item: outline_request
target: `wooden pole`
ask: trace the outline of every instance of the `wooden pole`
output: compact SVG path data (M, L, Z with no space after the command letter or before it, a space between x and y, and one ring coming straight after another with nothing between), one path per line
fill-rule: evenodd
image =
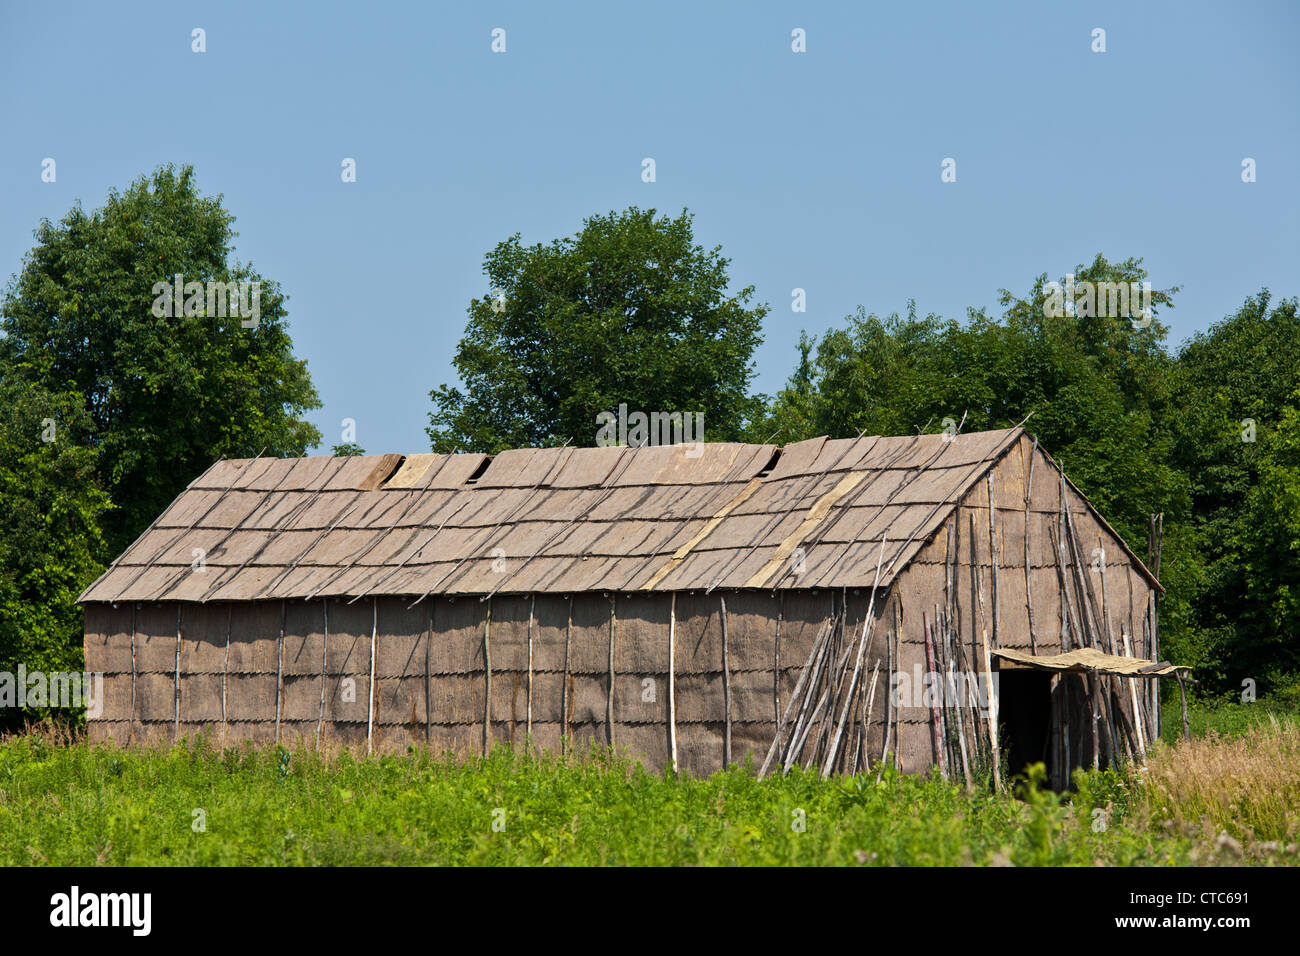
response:
M229 652L233 618L233 603L228 603L228 620L226 633L221 688L222 731L221 736L222 746L224 750L227 726L227 695L229 664ZM133 679L134 677L134 632L132 649L133 659ZM133 633L134 631L134 611L133 613Z
M893 661L896 669L901 668L902 664L901 642L902 632L902 621L901 596L896 596L894 603L894 614L895 620ZM894 751L894 764L896 770L901 769L900 756L900 706L895 706L893 710L893 732L892 736Z
M1069 603L1069 589L1066 583L1065 562L1066 551L1064 525L1064 480L1063 471L1059 471L1057 520L1056 535L1049 535L1052 544L1060 592L1061 618L1061 652L1069 652L1071 644L1071 615Z
M758 779L763 779L769 768L782 740L784 729L788 726L796 703L804 693L804 689L825 641L827 641L832 621L828 619L819 630L782 717L779 723L772 743L758 774ZM675 610L675 597L673 607Z
M532 727L532 718L533 710L532 706L533 692L533 646L535 594L530 596L530 609L527 632L527 675L526 698L526 738L531 749Z
M374 703L375 666L377 635L377 596L372 601L372 635L370 649L368 706L367 737L367 754L373 753L373 727Z
M869 728L871 715L873 713L875 692L880 668L881 659L877 657L873 670L871 682L866 702L865 716L859 725L860 743L862 738L861 727L865 726ZM855 749L854 758L853 773L856 773L859 750ZM864 771L870 768L864 767Z
M948 776L944 728L942 713L931 697L931 719L933 743L937 762L942 775L946 780ZM932 680L936 674L936 662L930 624L927 612L922 612L927 664L927 677Z
M610 609L608 655L608 681L607 710L606 714L608 739L611 750L616 746L614 722L614 698L615 668L614 664L616 621L616 592L611 592L610 599Z
M780 690L781 675L780 652L780 641L783 618L784 590L779 592L778 605L778 614L774 642L773 696L774 704L774 724L780 720L781 713Z
M1107 652L1113 655L1116 651L1115 643L1109 617L1106 584L1107 565L1104 545L1101 536L1098 534L1098 552L1100 560L1100 599L1101 631L1099 636L1105 638ZM1108 673L1103 679L1108 732L1113 744L1117 741L1117 730L1113 703L1115 696L1114 686L1116 678Z
M881 573L886 536L882 534L876 570L871 595L862 625L854 668L838 723L831 744L828 757L823 772L823 780L828 776L838 748L845 722L854 694L866 649L870 639L874 603Z
M1143 724L1144 719L1137 690L1133 678L1125 678L1129 687L1134 726L1136 731L1137 756L1140 761L1145 762L1146 746ZM1122 631L1125 656L1132 656L1128 631Z
M1151 622L1152 660L1160 660L1158 620L1160 599L1158 593L1153 590L1150 597L1152 612ZM1163 513L1158 513L1156 520L1156 540L1152 573L1159 582L1163 540ZM1150 681L1153 699L1151 707L1156 721L1156 736L1160 733L1160 724L1161 716L1159 700L1159 680Z
M1036 638L1032 597L1032 586L1030 540L1031 505L1032 483L1037 454L1037 439L1035 436L1031 451L1024 500L1024 561L1026 596L1026 607L1031 649L1031 654L1036 654Z
M1116 647L1110 620L1106 584L1107 564L1103 538L1098 534L1098 549L1101 567L1099 571L1101 600L1100 611L1104 630L1103 635L1106 639L1108 653L1116 654Z
M728 618L725 597L720 594L720 617L722 636L722 655L724 706L724 728L723 769L729 769L731 765L732 744L732 702L728 646Z
M882 747L878 770L883 771L889 750L892 725L892 718L894 691L894 674L893 633L891 629L886 636L886 702L882 730ZM869 729L870 714L867 715Z
M180 664L182 633L182 605L178 603L177 608L174 685L174 726L173 741L177 740L179 735L180 682ZM277 710L278 708L278 696L277 698Z
M281 619L277 644L277 682L275 732L275 741L278 746L280 740L283 690L283 655L286 615L286 600L282 598Z
M1185 678L1182 671L1177 671L1176 675L1180 691L1182 724L1183 724L1184 739L1190 743L1191 738L1189 719L1185 687Z
M997 541L994 496L994 472L990 471L986 480L988 496L990 552L990 593L993 647L999 647L1001 638L1000 627L1000 607L998 577L1000 555Z
M315 736L316 748L319 752L326 698L329 630L328 632L328 599L322 599L323 619L322 662L321 673L320 696L318 715L318 721ZM223 701L223 726L224 724L224 699Z
M565 636L564 669L561 688L561 755L567 753L569 731L568 716L569 690L572 611L572 596L568 595L567 600L568 610L567 614ZM674 593L674 607L675 605L675 591Z
M489 751L491 715L491 696L492 692L491 681L490 632L492 610L490 597L486 603L483 638L483 644L485 668L485 685L484 722L482 740L482 752L485 757Z
M806 688L783 764L783 772L788 771L797 758L811 725L816 719L819 709L810 716L808 712L808 706L814 699L825 662L831 655L834 637L842 610L832 618L825 642L821 644L810 682ZM821 699L825 699L824 693Z
M960 751L961 765L966 786L968 793L972 788L972 781L969 766L964 725L962 714L962 707L959 703L955 708L958 725L958 736ZM955 689L955 665L950 661L949 670L950 686Z
M1000 763L1000 752L998 740L997 721L997 699L992 680L991 654L986 630L983 634L984 641L983 646L984 668L988 708L988 721L991 759L995 790L1001 790Z
M425 647L425 679L424 683L426 711L426 747L431 744L432 711L431 678L431 651L434 629L434 614L435 602L430 602Z
M674 774L678 773L678 763L676 725L675 694L675 613L676 591L671 592L670 609L668 702L669 706L669 739L671 766Z
M1080 620L1089 642L1094 649L1100 649L1098 613L1092 602L1092 591L1083 570L1083 558L1068 503L1064 503L1064 516L1067 539L1075 571L1074 578L1080 610ZM1099 756L1096 752L1098 744L1098 725L1102 718L1102 710L1105 718L1102 724L1108 735L1105 740L1108 760L1114 761L1117 755L1117 748L1110 714L1102 688L1108 686L1093 668L1089 673L1089 689L1094 725L1094 768L1099 767Z
M136 704L137 678L136 649L136 618L139 604L132 602L131 658L131 699L130 720L128 728L128 744L134 739L134 731L137 720ZM223 740L224 742L225 719L224 674L223 677ZM228 665L229 643L229 627L228 630L226 656Z
M969 521L971 589L971 658L977 660L980 654L979 645L980 626L984 623L983 614L983 599L979 587L979 566L977 552L977 529L975 511L973 507L969 513Z

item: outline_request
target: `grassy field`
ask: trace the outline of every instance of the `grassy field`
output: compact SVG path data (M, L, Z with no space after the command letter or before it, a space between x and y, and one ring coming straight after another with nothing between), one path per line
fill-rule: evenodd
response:
M461 765L421 753L365 758L263 749L215 751L200 739L167 750L125 751L33 733L0 739L0 865L367 865L372 864L531 865L1181 865L1296 864L1300 831L1300 722L1259 709L1230 716L1202 707L1194 741L1161 746L1144 770L1078 774L1078 791L1064 799L1024 779L999 795L980 787L975 793L938 779L882 775L824 781L802 773L758 782L751 769L739 768L698 781L648 773L622 759L600 752L560 761L504 751ZM1176 709L1163 726L1181 729Z

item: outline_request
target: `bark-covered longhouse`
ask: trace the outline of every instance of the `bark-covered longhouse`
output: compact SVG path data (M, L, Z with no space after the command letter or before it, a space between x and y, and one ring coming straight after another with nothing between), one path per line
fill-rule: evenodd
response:
M1157 580L1022 428L961 435L815 439L785 446L726 443L645 447L519 449L492 456L427 454L220 461L193 482L84 594L86 669L106 674L103 713L89 724L92 737L127 742L168 741L202 731L213 739L395 750L414 745L471 756L497 741L552 750L614 744L656 769L670 763L697 776L748 758L771 769L799 763L847 773L889 759L911 773L937 765L959 780L1005 752L1013 767L1043 759L1061 786L1071 767L1138 756L1156 733L1157 675L1177 670L1158 663ZM937 694L927 674L952 675ZM996 686L994 713L977 705Z

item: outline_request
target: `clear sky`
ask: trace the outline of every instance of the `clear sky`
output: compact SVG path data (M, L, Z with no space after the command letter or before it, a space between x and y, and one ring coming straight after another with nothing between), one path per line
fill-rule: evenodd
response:
M906 307L962 318L969 306L996 310L999 287L1023 293L1038 273L1060 276L1101 251L1113 260L1142 255L1156 288L1183 287L1169 320L1174 344L1228 314L1264 285L1278 296L1300 294L1300 3L779 3L733 2L307 3L0 3L0 278L17 272L40 218L59 219L77 198L89 208L163 162L194 163L202 191L221 194L237 221L236 252L289 294L290 332L326 404L312 416L330 447L348 416L368 452L425 450L429 388L456 379L451 359L472 297L487 293L483 254L516 231L529 243L575 233L585 215L633 206L696 213L696 239L730 257L734 287L752 284L772 308L756 358L759 390L775 392L792 369L800 328L820 333L860 305L881 315ZM356 159L357 182L340 181L342 158ZM791 312L791 289L806 289L807 312ZM43 158L57 160L57 182L41 182ZM957 182L941 183L941 161L955 159ZM194 27L206 30L206 53L191 52ZM1242 183L1243 158L1255 159L1257 182ZM493 28L505 29L506 52L491 52ZM656 182L642 182L643 158L656 160ZM806 53L791 51L794 28L806 31ZM1105 53L1092 52L1094 28L1105 29Z

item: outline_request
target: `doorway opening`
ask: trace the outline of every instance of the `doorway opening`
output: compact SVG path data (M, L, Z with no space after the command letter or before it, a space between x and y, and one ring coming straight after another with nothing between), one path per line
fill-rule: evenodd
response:
M1007 755L1008 772L1010 776L1022 775L1030 764L1038 762L1048 763L1051 720L1051 673L1042 670L1001 668L998 672L998 717L1000 742Z

